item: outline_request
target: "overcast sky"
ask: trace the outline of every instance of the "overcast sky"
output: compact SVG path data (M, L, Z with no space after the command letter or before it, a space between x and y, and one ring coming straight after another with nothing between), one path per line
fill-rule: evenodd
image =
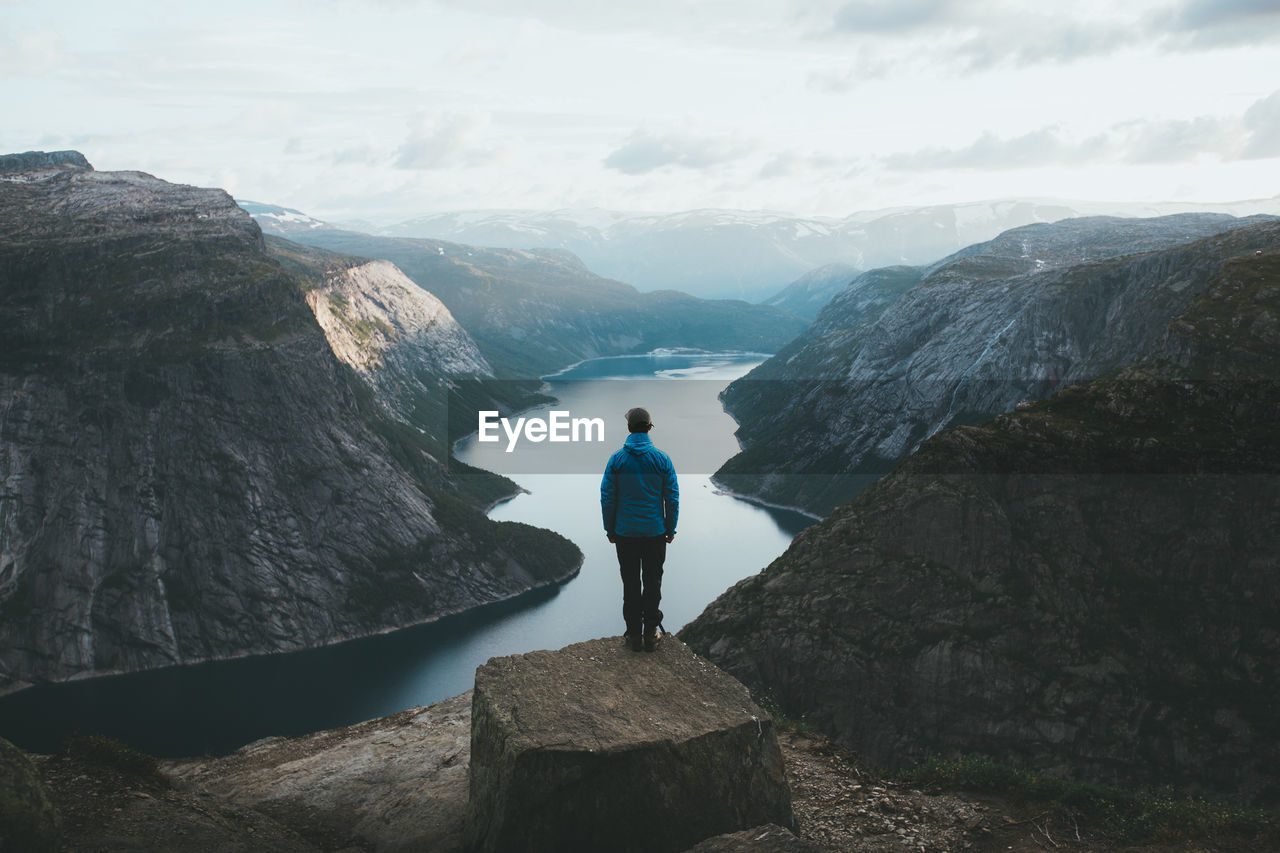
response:
M717 207L842 216L860 210L1017 196L1130 201L1224 201L1280 195L1280 0L1074 0L1070 3L981 0L644 0L628 4L587 0L271 0L164 3L0 0L0 151L77 148L99 169L139 169L176 182L224 187L239 198L280 204L330 219L388 223L423 213L458 209L595 207L664 211Z

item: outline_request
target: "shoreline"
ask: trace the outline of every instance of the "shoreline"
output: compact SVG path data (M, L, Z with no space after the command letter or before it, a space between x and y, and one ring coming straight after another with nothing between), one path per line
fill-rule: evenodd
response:
M816 522L824 520L825 516L821 516L801 507L775 503L747 494L738 492L727 487L712 474L709 479L719 493L760 507L792 512L811 518Z

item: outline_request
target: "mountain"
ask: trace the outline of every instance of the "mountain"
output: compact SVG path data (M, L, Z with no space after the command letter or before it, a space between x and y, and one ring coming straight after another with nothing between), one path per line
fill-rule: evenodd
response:
M486 249L436 240L378 237L338 228L289 228L284 235L301 243L351 255L389 260L441 300L474 339L499 378L534 378L593 357L644 352L665 347L774 352L804 328L804 320L779 309L729 300L705 300L673 291L641 293L631 286L595 275L576 257L563 249L519 250ZM258 219L269 232L279 229L276 220Z
M1280 224L1270 222L1237 229L1165 259L1162 277L1171 289L1188 280L1178 261L1212 268L1208 281L1132 365L985 423L940 431L891 474L805 532L763 572L731 588L680 633L686 643L794 715L839 738L873 765L902 768L930 756L981 756L1046 773L1114 783L1176 788L1275 807L1280 798L1280 636L1275 619L1280 596L1280 280Z
M758 302L770 298L790 282L820 266L836 263L860 268L930 264L968 245L992 239L1003 231L1029 224L1096 215L1145 217L1195 211L1221 212L1239 216L1260 213L1280 213L1279 198L1220 205L1106 203L1047 199L1012 199L858 212L845 217L802 217L770 211L699 210L676 213L627 213L597 209L544 211L502 210L451 212L415 218L380 230L385 236L427 238L511 249L560 248L578 255L589 268L606 277L628 282L643 290L675 289L706 298L735 298Z
M258 226L223 191L175 185L138 172L96 172L86 163L32 153L0 166L0 429L0 693L35 683L326 644L433 619L567 578L577 571L582 556L572 544L547 530L487 520L481 509L514 488L508 481L448 465L446 434L408 404L438 401L457 383L486 381L486 362L446 309L388 264L345 259L279 243L269 249Z
M744 448L714 475L727 489L822 516L899 463L927 437L952 424L977 422L1128 363L1148 348L1231 255L1266 245L1266 233L1246 227L1250 222L1219 214L1183 214L1151 219L1085 218L1018 228L924 268L899 267L865 273L836 297L802 335L724 392L725 407L740 423L736 434Z
M858 270L846 264L832 263L814 269L794 281L782 290L762 303L790 311L810 321L814 320L825 305L858 275Z
M240 200L236 203L254 218L264 230L275 234L287 236L291 233L300 232L321 228L330 229L334 226L293 209L245 200Z

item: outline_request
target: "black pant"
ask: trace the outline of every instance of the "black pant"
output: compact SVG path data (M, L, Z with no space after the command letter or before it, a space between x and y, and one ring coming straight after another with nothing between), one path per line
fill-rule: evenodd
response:
M623 585L623 614L628 634L636 635L655 628L660 620L659 611L661 596L661 585L666 547L665 537L625 537L617 536L616 548Z

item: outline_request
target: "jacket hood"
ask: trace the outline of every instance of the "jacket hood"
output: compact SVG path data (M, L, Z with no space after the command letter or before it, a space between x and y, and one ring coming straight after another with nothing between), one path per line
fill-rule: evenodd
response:
M626 440L623 448L634 455L642 455L652 448L653 444L647 433L631 433Z

